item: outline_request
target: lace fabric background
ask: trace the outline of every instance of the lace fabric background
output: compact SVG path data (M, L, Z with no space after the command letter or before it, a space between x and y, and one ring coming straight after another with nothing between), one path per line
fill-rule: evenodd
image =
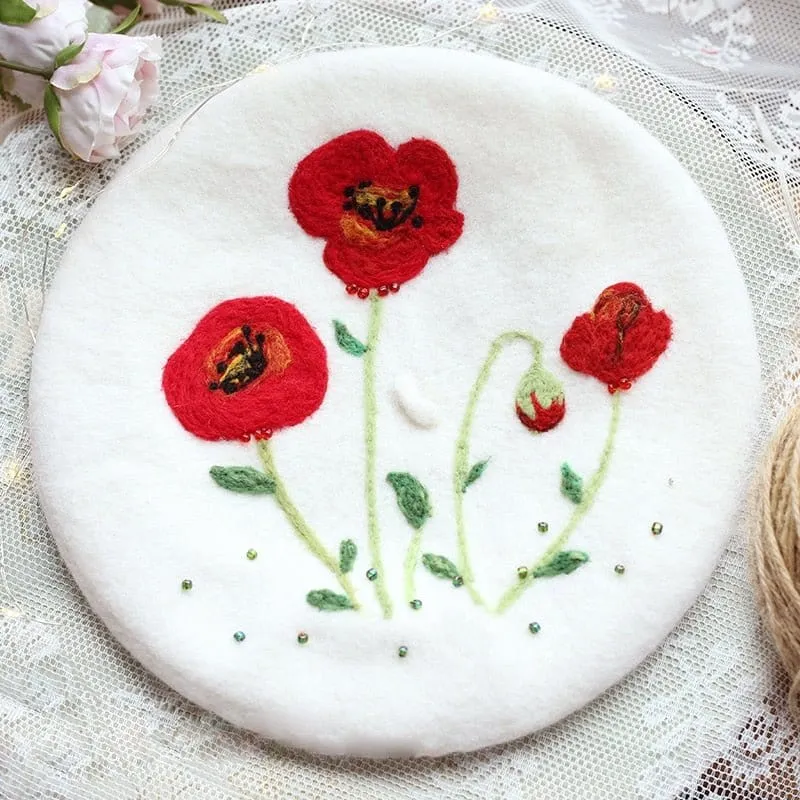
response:
M800 798L800 745L782 700L786 685L757 620L748 577L745 515L705 593L661 648L625 681L561 724L524 740L478 753L441 759L381 763L320 758L292 752L234 728L178 696L141 669L113 640L86 605L58 557L37 504L30 468L25 409L29 362L43 293L73 229L122 162L87 168L61 154L37 113L15 115L9 104L1 106L0 224L0 798L66 800L208 798L407 798L617 800L783 800ZM383 44L428 45L487 51L564 76L617 104L662 140L697 180L723 220L751 292L763 363L765 390L759 448L784 410L795 402L800 369L795 328L800 260L800 6L793 0L495 0L494 5L465 0L279 0L252 4L223 3L230 25L202 24L176 13L142 24L137 31L166 36L161 103L148 119L140 142L243 74L322 49Z

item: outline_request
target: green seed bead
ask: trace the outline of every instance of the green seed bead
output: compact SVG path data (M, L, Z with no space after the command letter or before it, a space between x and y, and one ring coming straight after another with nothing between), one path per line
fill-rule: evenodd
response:
M540 624L537 622L531 622L528 627L529 631L533 634L537 634L540 632L541 628Z
M528 568L525 566L521 566L517 568L517 574L519 579L522 580L526 579L528 575Z
M398 655L400 658L404 658L407 656L408 652L408 647L404 646L400 646L398 649Z
M464 581L463 577L459 575L452 579L452 585L457 588L462 586L464 582Z
M298 643L302 645L307 643L309 639L309 638L308 634L304 632L300 632L297 636L297 639Z
M409 604L411 608L415 610L419 610L422 606L422 601L418 599L412 599Z
M233 638L238 642L241 642L245 640L246 636L246 634L242 631L237 631L233 634Z
M184 579L183 581L182 579L181 586L182 590L187 591L191 590L193 588L193 584L192 580L188 579Z
M378 571L374 568L369 568L366 573L366 577L371 581L375 581L378 577Z
M251 560L255 560L256 559L258 554L256 550L254 549L249 549L246 553L246 555L247 559Z
M549 529L549 524L544 521L540 521L537 526L540 533L547 533Z
M651 528L652 534L657 536L661 534L663 530L663 525L659 522L654 522Z
M624 574L626 569L624 565L622 564L619 564L615 565L614 570L616 574L620 575Z

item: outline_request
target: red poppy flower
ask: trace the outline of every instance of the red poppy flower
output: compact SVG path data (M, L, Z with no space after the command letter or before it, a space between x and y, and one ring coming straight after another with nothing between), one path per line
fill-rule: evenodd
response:
M345 282L348 292L367 297L371 288L384 296L421 272L430 257L447 249L459 238L463 227L463 215L454 209L458 185L455 167L444 150L435 142L424 139L412 139L394 150L379 134L366 130L356 130L338 137L316 149L298 164L289 184L289 205L301 227L310 235L327 239L323 257L327 268Z
M163 370L162 385L169 407L186 430L205 440L224 440L268 437L274 430L299 424L319 408L326 393L328 374L325 348L313 328L293 305L274 297L253 297L230 300L220 303L203 317L189 336L169 358Z
M671 338L672 324L670 317L663 311L655 311L643 290L634 283L622 282L606 288L599 296L591 312L578 316L564 336L560 348L561 356L572 369L595 377L608 385L610 392L629 389L633 381L640 377L650 369L665 350Z

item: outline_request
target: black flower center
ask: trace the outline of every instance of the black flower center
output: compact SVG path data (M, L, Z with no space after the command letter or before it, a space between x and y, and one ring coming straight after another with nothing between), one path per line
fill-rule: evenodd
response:
M263 332L253 333L251 326L243 325L228 334L215 349L211 356L212 368L218 378L208 383L209 390L214 391L219 390L229 395L241 390L261 376L267 368L268 360L264 347L266 336Z
M346 199L342 206L344 211L353 212L366 222L372 225L375 231L383 232L390 231L409 221L415 229L423 226L423 218L415 214L420 192L419 187L415 185L399 190L386 189L374 186L371 181L362 181L355 186L347 186L343 193Z

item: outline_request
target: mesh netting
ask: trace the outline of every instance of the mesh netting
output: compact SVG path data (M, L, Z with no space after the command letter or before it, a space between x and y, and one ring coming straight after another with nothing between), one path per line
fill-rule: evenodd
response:
M800 797L797 732L790 723L782 699L786 686L757 622L747 570L744 518L704 594L661 648L630 677L568 720L533 737L472 755L402 762L334 760L291 752L241 731L190 704L145 672L117 645L83 601L57 554L36 501L31 475L25 413L29 363L43 292L73 230L121 162L88 168L62 155L38 115L31 112L8 123L0 163L0 578L0 797L12 800L117 798L416 798L656 799L782 800ZM489 7L469 0L367 1L307 0L226 7L230 25L200 24L174 13L138 28L166 36L161 103L147 121L143 140L214 92L260 65L279 63L321 49L388 44L420 44L490 52L567 77L619 106L657 136L695 177L726 226L754 304L766 388L760 443L796 396L800 360L793 330L800 251L800 70L800 7L792 0L550 0L534 3L506 0Z

